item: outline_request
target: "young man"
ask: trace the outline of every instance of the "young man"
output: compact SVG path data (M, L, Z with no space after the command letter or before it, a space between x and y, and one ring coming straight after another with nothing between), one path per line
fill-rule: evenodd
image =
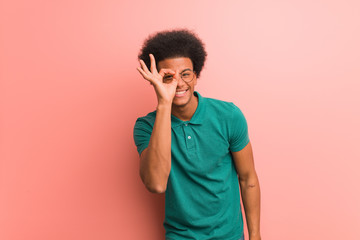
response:
M166 230L166 240L196 239L236 240L243 239L243 219L241 210L239 185L240 183L242 197L248 228L250 240L260 240L260 188L254 165L252 149L248 134L247 122L241 110L232 103L204 97L194 90L207 55L202 42L195 33L188 30L162 31L149 37L145 42L139 54L140 65L137 69L144 78L152 84L156 93L158 102L156 110L143 117L137 119L134 129L134 138L140 158L140 177L148 190L155 193L165 193L165 215L164 226Z

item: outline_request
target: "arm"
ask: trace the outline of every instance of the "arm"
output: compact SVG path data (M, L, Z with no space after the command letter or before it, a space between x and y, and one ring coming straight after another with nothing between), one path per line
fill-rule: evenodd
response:
M167 73L175 73L169 69L162 69L158 74L156 67L155 58L151 53L150 57L151 61L151 70L150 72L144 62L140 60L141 67L137 68L141 75L153 85L158 99L158 102L156 116L148 147L144 149L140 156L140 175L144 184L149 191L155 193L163 193L166 189L169 173L170 175L171 163L171 109L172 101L174 97L177 85L177 80L175 79L169 83L163 83L163 76Z
M163 193L166 189L168 177L170 173L171 165L171 106L162 105L157 107L156 117L152 133L150 139L148 147L141 153L140 160L140 175L143 182L149 191L155 193Z
M255 170L252 149L250 141L241 151L236 152L232 152L232 154L236 169L238 173L239 180L241 191L242 199L244 207L250 240L261 240L260 231L260 188L258 178Z

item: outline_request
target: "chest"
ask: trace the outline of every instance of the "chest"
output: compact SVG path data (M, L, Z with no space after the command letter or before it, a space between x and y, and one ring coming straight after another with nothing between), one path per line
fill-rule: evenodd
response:
M206 123L195 125L185 123L172 129L172 161L175 167L184 168L189 171L202 172L210 172L219 170L222 167L231 163L231 155L229 149L229 132L225 123L213 122L210 121Z

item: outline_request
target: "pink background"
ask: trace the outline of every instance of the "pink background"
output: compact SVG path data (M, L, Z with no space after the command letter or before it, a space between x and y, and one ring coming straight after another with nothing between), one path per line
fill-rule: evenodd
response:
M0 114L0 239L5 240L143 239L152 240L163 239L164 196L148 193L142 183L138 174L139 160L131 134L136 118L155 109L156 98L152 88L137 72L137 55L144 39L152 32L177 27L186 27L196 31L206 44L208 59L196 89L204 96L231 101L240 107L247 118L262 195L261 227L263 240L343 239L360 240L359 174L360 166L360 100L359 96L360 82L360 4L358 0L332 1L327 0L239 1L118 1L110 0L22 1L1 1L0 8L1 33L0 38Z

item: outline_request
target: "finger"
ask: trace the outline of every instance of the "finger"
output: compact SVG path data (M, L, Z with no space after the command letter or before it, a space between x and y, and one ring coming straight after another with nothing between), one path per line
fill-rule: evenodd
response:
M148 73L146 74L151 74L151 73L147 67L144 61L140 59L140 64L144 72Z
M171 84L175 86L177 86L178 82L179 81L175 78L174 77L170 83Z
M171 69L161 69L159 73L163 78L165 74L169 74L174 75L175 73L176 72Z
M135 68L138 70L141 75L145 78L147 75L144 71L144 70L139 67Z
M144 79L150 82L152 82L152 79L148 77L147 73L142 69L139 67L137 67L137 69L143 77Z
M150 58L151 65L150 68L152 73L157 73L156 64L155 58L153 54L149 54Z

